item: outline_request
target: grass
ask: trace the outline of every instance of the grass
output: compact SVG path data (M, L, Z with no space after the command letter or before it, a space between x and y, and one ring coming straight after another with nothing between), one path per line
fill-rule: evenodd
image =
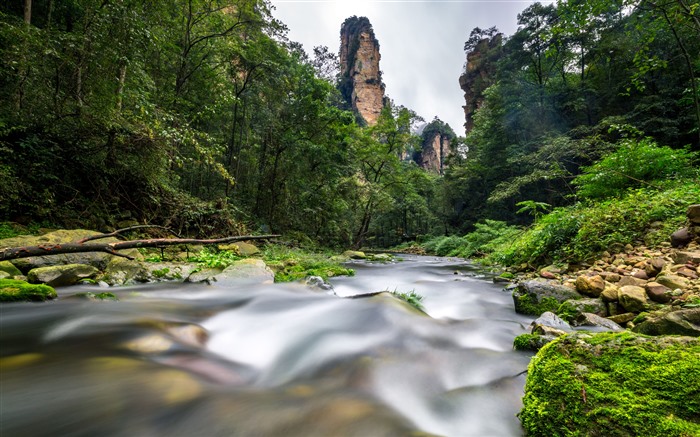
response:
M390 291L386 290L396 297L406 302L420 311L424 311L422 304L423 296L415 292L415 289L405 293L397 291L398 290Z

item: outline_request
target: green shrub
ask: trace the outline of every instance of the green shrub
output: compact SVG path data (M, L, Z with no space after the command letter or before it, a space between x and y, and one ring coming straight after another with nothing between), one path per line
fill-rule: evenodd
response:
M620 142L619 148L596 163L583 169L583 173L574 179L573 184L578 186L578 195L584 198L605 198L618 195L626 189L635 187L646 186L657 181L663 181L679 177L689 177L693 171L692 161L698 157L688 150L675 150L665 146L658 146L652 139L646 138L639 140L626 139Z

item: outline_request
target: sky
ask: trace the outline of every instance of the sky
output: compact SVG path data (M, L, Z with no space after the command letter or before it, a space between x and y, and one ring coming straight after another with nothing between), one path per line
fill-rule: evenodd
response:
M504 34L511 35L517 30L517 15L535 1L511 0L283 0L271 0L274 16L288 26L290 40L302 43L307 53L312 54L315 46L325 45L337 54L340 42L340 27L346 18L355 15L368 17L379 42L381 58L380 64L387 95L397 104L413 110L429 122L436 116L449 124L458 135L464 135L464 95L458 84L466 59L462 47L474 27L487 28L495 26Z

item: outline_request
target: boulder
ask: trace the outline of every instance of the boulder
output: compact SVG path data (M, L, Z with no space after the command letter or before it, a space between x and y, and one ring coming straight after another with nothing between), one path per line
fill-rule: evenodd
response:
M304 284L308 287L315 290L325 291L329 294L336 295L331 284L325 281L322 277L318 276L310 276L304 279Z
M8 261L0 261L0 272L2 272L7 273L9 277L14 277L23 275L22 274L22 272L10 262Z
M687 246L693 239L693 235L689 232L688 228L683 228L676 231L672 234L670 238L672 247L677 248Z
M76 253L22 258L12 261L24 273L34 268L43 267L54 265L77 264L91 265L100 269L104 269L109 261L116 257L102 252L89 252L85 253ZM16 247L59 244L75 242L86 237L101 234L98 232L81 229L74 230L58 230L39 236L19 236L0 240L0 248ZM138 259L143 259L142 255L135 249L120 252ZM101 243L118 242L116 238L111 237L95 241Z
M621 278L621 279L617 284L619 287L631 285L636 286L643 287L647 282L648 281L644 280L631 276L625 276Z
M634 313L629 312L627 313L623 313L606 317L610 320L620 325L622 325L632 321L638 316Z
M222 273L223 269L211 268L205 268L200 270L192 272L188 277L186 281L194 283L204 282L211 283L216 275Z
M689 279L694 280L698 279L698 275L694 269L691 269L685 266L683 266L678 269L677 269L675 273L679 276Z
M601 293L600 298L605 302L615 302L618 300L618 296L620 287L616 285L612 284L606 284L605 290Z
M237 242L232 244L220 245L217 247L221 250L229 250L242 256L252 256L256 255L260 253L260 249L256 246L252 244L244 242Z
M687 336L700 337L700 308L689 308L665 313L655 317L652 315L648 316L646 320L633 328L633 332L649 335L683 335Z
M557 311L558 315L568 322L576 325L576 321L582 313L593 313L602 317L607 316L607 309L605 304L601 299L585 298L586 299L572 300L568 300L561 304Z
M671 257L676 264L685 264L689 263L700 264L700 251L676 251L670 255Z
M607 318L599 316L600 315L589 313L581 313L577 318L575 322L576 326L590 326L595 327L602 328L606 330L615 332L625 330L620 325Z
M120 285L131 284L137 282L137 278L144 277L146 269L143 262L119 257L114 257L108 262L101 280L110 285Z
M556 311L562 302L571 299L579 299L583 297L574 290L561 284L550 282L535 280L530 280L518 284L512 293L515 309L518 313L538 316L547 311Z
M536 352L538 351L547 344L557 338L557 336L551 335L523 334L521 334L514 339L513 343L513 347L515 350Z
M700 225L700 204L696 204L688 207L686 214L688 220L691 224Z
M354 251L348 250L343 253L343 255L351 259L365 259L367 258L364 252L358 251Z
M684 290L690 286L690 281L686 278L670 273L662 273L656 278L656 282L669 288L673 290L678 289Z
M588 276L582 275L577 277L576 282L576 290L580 293L584 295L594 297L598 297L604 291L605 287L605 282L602 277L598 275L590 277Z
M35 301L44 301L56 298L57 294L51 286L44 284L30 284L24 281L11 279L0 279L0 302Z
M167 262L161 262L157 263L143 263L144 268L139 271L135 278L138 282L152 282L175 281L183 281L191 275L193 271L197 268L195 264L189 263Z
M569 324L561 318L552 312L545 312L539 317L530 324L531 332L536 333L535 331L539 328L552 328L558 331L569 332L574 331Z
M648 301L646 292L644 288L631 285L621 287L618 293L618 300L621 306L628 312L639 312L645 309L649 302Z
M649 278L657 276L663 269L667 263L663 258L657 257L648 261L645 266L645 272Z
M218 286L233 286L250 283L274 283L274 273L262 260L249 258L236 261L227 267L220 273L216 275L212 278Z
M28 278L29 282L34 283L41 283L46 284L52 287L56 287L73 285L84 279L95 277L99 273L98 269L90 265L78 264L70 264L66 265L60 265L35 268L29 271Z
M700 339L688 337L647 337L627 331L615 333L576 333L558 338L541 350L529 364L522 409L518 415L523 427L524 435L537 436L579 435L584 436L671 436L698 435L697 395L700 390L700 379L686 375L700 375Z
M649 298L653 301L659 303L667 303L671 300L672 296L671 294L672 290L665 286L656 282L649 282L645 287L646 292Z

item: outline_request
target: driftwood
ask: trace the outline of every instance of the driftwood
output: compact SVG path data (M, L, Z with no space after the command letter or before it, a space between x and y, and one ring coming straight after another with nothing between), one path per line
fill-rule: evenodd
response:
M117 252L121 250L140 248L158 248L166 246L185 244L210 245L229 243L237 241L254 240L264 240L279 237L280 235L237 236L213 239L161 238L122 241L109 243L90 243L86 242L115 236L130 230L157 226L143 225L118 230L114 232L90 236L76 242L51 244L0 249L0 261L36 256L41 256L76 253L95 252L103 252L133 260L130 256ZM163 229L167 228L157 227Z

